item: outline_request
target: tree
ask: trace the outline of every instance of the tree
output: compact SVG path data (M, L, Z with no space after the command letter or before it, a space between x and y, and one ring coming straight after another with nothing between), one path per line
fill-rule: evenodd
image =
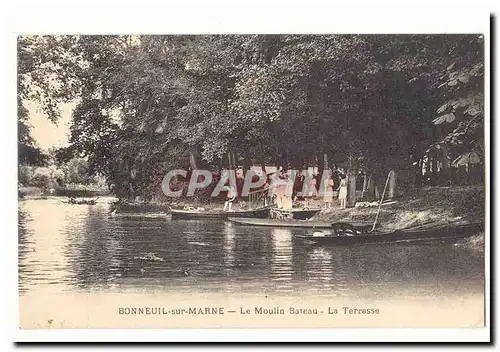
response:
M17 84L18 126L18 142L19 164L42 165L46 164L48 157L42 153L31 136L28 112L25 104L30 101L37 102L49 120L56 123L60 116L59 103L71 101L78 93L78 85L79 81L76 75L81 68L75 49L75 36L19 36L17 44L18 61Z
M368 36L362 35L204 35L200 36L73 36L28 40L22 52L26 63L48 60L49 64L37 64L46 75L33 75L43 94L37 96L46 106L48 116L57 119L50 102L78 98L71 129L70 147L59 151L54 155L61 162L77 155L88 159L89 172L105 175L117 196L133 198L137 195L149 198L158 193L163 173L174 168L194 169L201 167L216 169L230 166L273 163L278 166L299 168L317 162L320 167L343 165L352 176L363 169L374 187L383 183L389 170L415 170L428 150L440 146L447 158L455 159L473 150L481 151L483 118L482 45L477 36L419 35ZM50 92L47 75L60 84ZM395 193L396 182L405 180L399 175L391 183ZM51 52L43 57L43 49Z
M63 166L65 173L65 179L66 183L79 184L86 184L90 183L92 179L89 171L89 167L87 162L84 158L74 157L68 163Z

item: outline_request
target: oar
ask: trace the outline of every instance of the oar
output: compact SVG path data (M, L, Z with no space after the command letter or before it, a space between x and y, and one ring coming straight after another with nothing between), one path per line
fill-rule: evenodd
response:
M379 215L381 208L382 203L384 199L390 176L393 171L394 170L391 170L388 175L383 192L379 205L375 220L371 231L370 232L374 231Z

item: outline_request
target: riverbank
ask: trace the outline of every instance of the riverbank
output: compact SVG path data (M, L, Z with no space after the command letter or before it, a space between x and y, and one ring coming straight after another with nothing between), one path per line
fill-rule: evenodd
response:
M68 185L67 187L45 188L41 187L27 186L18 186L18 199L43 199L49 196L72 197L78 198L83 197L95 197L106 196L110 195L109 190L99 187L91 185Z
M400 198L384 202L381 207L377 222L380 228L392 230L429 224L439 224L443 223L452 224L464 222L485 222L485 187L473 186L462 186L460 187L428 187L416 190ZM359 202L355 208L340 209L334 205L333 209L324 210L315 216L315 219L331 221L342 219L369 221L374 221L379 208L377 202L369 203ZM484 250L484 231L468 239L461 244L480 250Z
M197 208L201 208L205 210L222 210L224 203L220 201L207 202L197 201L178 200L166 201L165 200L159 201L154 200L146 202L144 201L129 201L119 200L113 203L113 209L117 209L117 212L122 213L147 213L151 212L155 213L162 212L170 212L170 208L181 208L186 207ZM233 210L241 210L244 203L236 201L233 204Z
M444 221L451 223L465 221L473 222L484 221L485 187L469 186L467 187L429 187L416 190L406 196L396 199L387 201L382 205L378 219L380 226L390 229L409 227L431 222ZM356 207L345 209L334 208L323 211L314 218L325 220L334 220L340 217L368 221L374 221L378 210L378 202L371 203L358 203Z
M483 186L462 186L458 187L428 187L414 190L402 197L384 202L379 213L378 223L381 227L389 229L396 229L415 226L425 223L443 221L450 223L466 221L471 222L484 221L485 211L485 191ZM223 203L219 201L208 202L177 200L165 201L135 202L119 201L114 204L120 212L148 212L169 211L171 207L177 208L187 206L209 210L222 209ZM366 221L374 221L378 210L378 202L358 202L354 208L340 209L339 200L334 200L332 208L323 210L314 217L318 220L327 220L350 219ZM310 208L323 207L323 202L321 198L309 201ZM244 202L234 201L233 210L238 210L244 208Z

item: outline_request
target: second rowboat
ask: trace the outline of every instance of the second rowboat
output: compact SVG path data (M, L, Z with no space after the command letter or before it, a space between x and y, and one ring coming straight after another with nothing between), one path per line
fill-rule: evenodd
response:
M171 209L171 213L172 219L226 219L229 217L256 218L265 218L269 216L270 207L263 207L260 208L238 211L206 210L188 209Z
M229 217L228 221L241 225L276 227L302 228L317 229L331 229L334 224L345 224L358 229L364 230L372 227L373 223L362 221L349 220L327 221L312 221L308 220L286 219L265 219L251 218Z

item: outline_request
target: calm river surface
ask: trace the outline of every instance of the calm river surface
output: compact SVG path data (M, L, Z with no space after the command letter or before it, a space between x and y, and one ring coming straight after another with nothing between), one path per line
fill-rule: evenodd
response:
M99 199L99 203L93 206L65 204L62 198L19 201L19 294L44 290L53 293L82 292L202 292L280 294L298 293L352 298L391 297L402 295L458 295L483 292L484 276L484 264L483 253L452 245L373 245L321 248L304 247L293 238L306 230L295 230L247 227L224 222L175 220L159 216L108 217L109 199Z

